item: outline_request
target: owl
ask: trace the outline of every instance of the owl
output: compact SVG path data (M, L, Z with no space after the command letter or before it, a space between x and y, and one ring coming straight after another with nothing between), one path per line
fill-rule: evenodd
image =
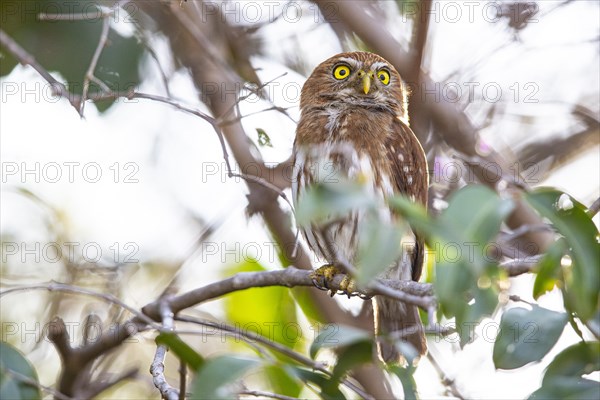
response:
M301 116L297 128L293 151L293 164L292 194L295 204L311 185L324 182L332 175L323 171L334 171L335 175L364 184L378 201L378 214L382 220L397 220L401 217L388 207L386 200L393 196L402 195L426 207L428 183L426 156L418 140L409 127L407 109L407 92L399 74L391 64L378 55L366 52L347 52L331 57L316 67L302 88L300 103ZM373 300L375 334L380 338L377 343L378 356L387 363L398 362L402 359L396 347L381 338L395 336L409 343L422 355L427 351L424 330L416 307L390 298L375 296ZM360 210L353 210L324 227L298 226L308 245L315 254L335 267L335 255L330 253L333 245L347 261L355 263L358 247L358 236L366 214ZM408 241L402 240L402 255L378 277L400 280L419 280L424 260L424 241L410 230Z

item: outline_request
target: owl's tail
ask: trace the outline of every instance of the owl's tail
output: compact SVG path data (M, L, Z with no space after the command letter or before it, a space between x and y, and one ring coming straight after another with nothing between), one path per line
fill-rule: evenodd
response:
M375 331L376 335L388 335L397 336L397 340L406 342L413 346L420 356L427 353L427 348L424 328L419 317L418 308L415 306L406 304L402 302L384 297L376 296L373 300ZM377 347L378 356L386 363L402 363L403 357L397 349L391 342L383 340L377 340Z

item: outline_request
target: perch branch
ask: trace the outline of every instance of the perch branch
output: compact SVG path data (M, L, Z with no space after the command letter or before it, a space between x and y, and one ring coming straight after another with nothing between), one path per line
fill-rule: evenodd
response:
M174 313L206 301L217 298L232 292L252 288L274 286L296 287L297 286L314 287L311 271L303 270L291 267L281 270L239 273L229 278L201 287L180 295L172 297L168 301L169 306ZM430 284L407 281L400 281L381 279L376 286L362 290L361 294L367 296L382 295L412 304L428 310L434 300ZM160 300L146 305L142 310L146 315L154 319L160 319ZM335 276L330 285L331 290L341 290L340 285L344 277L343 273Z

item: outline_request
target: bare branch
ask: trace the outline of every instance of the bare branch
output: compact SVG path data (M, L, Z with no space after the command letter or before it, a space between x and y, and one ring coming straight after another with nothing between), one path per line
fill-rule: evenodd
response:
M120 299L110 294L101 293L87 289L65 284L52 282L52 283L34 285L18 286L0 291L0 298L6 295L26 291L43 290L77 294L91 296L119 306L124 309L130 312L142 321L156 329L160 330L162 327L143 313L121 301Z
M109 380L94 382L89 385L86 389L82 390L82 393L77 397L82 398L95 398L99 394L104 391L120 383L125 380L135 378L138 374L137 368L133 368L120 374L115 378Z
M3 365L4 366L0 366L0 370L3 374L7 374L18 380L31 386L36 387L53 395L55 399L60 400L73 400L73 398L65 395L58 391L50 387L43 385L36 381L20 373L9 368L7 368Z
M68 100L75 109L78 109L79 103L79 99L71 94L65 85L54 78L42 65L37 62L35 58L17 43L7 34L0 28L0 43L23 65L28 65L35 69L51 86L54 94L64 97Z
M258 287L277 286L294 287L299 286L314 287L311 271L302 270L292 267L281 270L239 273L229 278L216 282L169 299L168 304L171 310L175 313L203 302L220 297L231 292ZM360 292L366 296L382 295L422 307L427 311L435 300L431 294L424 294L431 291L431 284L408 281L382 280L377 280L377 284ZM142 310L147 316L158 320L160 316L160 300L144 306ZM330 289L335 290L341 290L341 285L344 275L340 274L335 276L330 283Z
M91 61L84 77L83 84L83 89L81 97L80 106L79 112L81 117L83 117L84 109L87 98L89 87L91 80L99 80L95 77L94 73L101 54L107 42L110 25L110 22L107 17L103 17L102 25L102 29L97 47L96 48Z
M153 377L153 382L155 386L160 392L163 399L170 400L179 400L180 396L180 392L169 384L166 379L164 373L165 368L164 363L165 357L168 350L167 345L159 344L155 353L155 356L150 367L150 372ZM158 300L159 302L159 309L164 331L171 332L174 330L174 315L168 303L168 298L162 298Z
M180 360L179 371L180 380L179 395L179 400L185 400L186 396L187 371L187 366L185 361L184 360Z
M430 351L427 355L428 360L429 360L434 368L437 372L440 377L442 383L452 395L461 400L465 400L465 396L460 392L455 383L454 379L448 377L448 376L445 372L441 367L433 355L432 355Z
M169 385L165 378L164 373L165 368L164 363L165 355L166 357L167 347L163 345L158 345L153 361L150 368L150 372L153 377L153 383L159 390L163 399L170 400L179 400L179 393L176 389Z
M600 198L599 198L588 208L587 213L590 218L592 218L597 214L600 209Z
M332 373L321 364L281 344L268 339L263 336L248 330L241 330L224 323L217 323L210 321L203 320L187 316L177 316L176 319L182 321L201 325L214 328L230 333L237 338L241 337L248 341L248 343L257 342L262 344L300 363L309 367L314 370L321 372L331 377ZM368 399L373 398L367 393L366 393L356 385L347 379L340 379L343 384L363 398ZM206 334L206 332L191 332L177 330L178 333Z
M509 276L514 277L526 273L534 272L534 270L540 260L542 259L543 255L536 255L521 259L516 259L500 263L500 268L505 270Z
M253 390L245 389L238 392L239 395L253 396L254 397L269 398L283 400L298 400L298 398L282 395L275 393L258 390Z

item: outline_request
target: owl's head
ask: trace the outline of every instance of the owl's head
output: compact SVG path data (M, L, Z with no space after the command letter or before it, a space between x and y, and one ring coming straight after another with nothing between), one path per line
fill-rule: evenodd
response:
M393 66L385 59L375 54L367 52L349 52L336 55L326 60L317 66L304 85L302 90L300 106L301 110L312 108L352 106L384 110L388 110L401 117L405 116L407 91L399 74Z

